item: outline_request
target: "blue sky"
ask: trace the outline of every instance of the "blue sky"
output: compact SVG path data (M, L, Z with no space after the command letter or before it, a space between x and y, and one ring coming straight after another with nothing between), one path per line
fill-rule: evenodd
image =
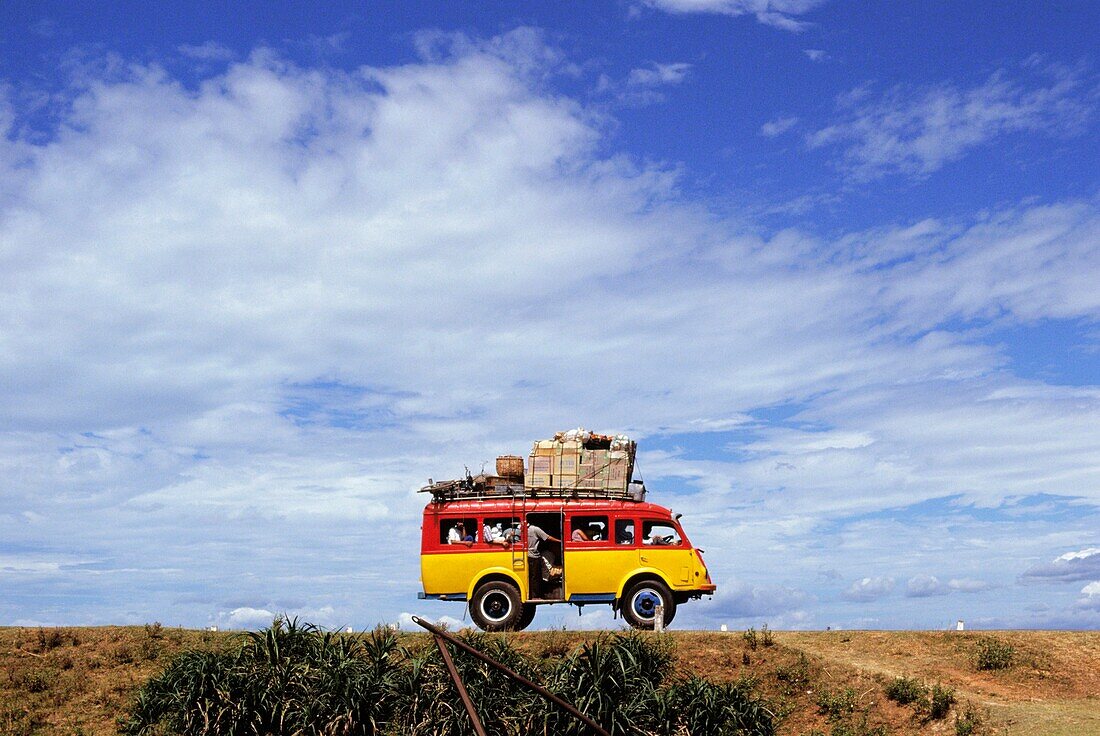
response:
M0 15L0 624L262 625L283 611L329 626L407 621L410 614L463 618L461 606L417 602L419 487L576 425L635 435L652 499L684 512L689 535L705 549L720 593L679 613L679 626L939 628L964 618L972 628L1100 626L1100 48L1100 9L1090 3L864 3L812 0L649 0L598 4L273 4L77 7L69 3L6 4ZM614 626L606 610L559 608L538 617L541 626Z

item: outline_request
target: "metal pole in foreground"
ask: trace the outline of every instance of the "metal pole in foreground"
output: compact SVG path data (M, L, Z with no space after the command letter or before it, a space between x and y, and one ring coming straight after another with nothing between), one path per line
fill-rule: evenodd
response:
M477 736L487 736L483 726L480 721L474 705L456 668L442 637L435 635L433 638L439 650L465 708L470 718Z
M601 736L611 736L602 726L567 702L539 685L494 660L460 640L435 626L414 615L412 620L436 636L443 638L467 652L476 658L495 668L511 678L533 690L542 697L554 703L589 726L593 731Z

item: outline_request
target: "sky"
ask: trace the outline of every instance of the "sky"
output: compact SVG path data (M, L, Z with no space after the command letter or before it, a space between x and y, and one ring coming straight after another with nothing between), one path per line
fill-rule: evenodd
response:
M680 610L676 627L885 628L1100 628L1100 29L1100 5L1087 2L870 3L841 0L624 0L598 3L146 3L3 3L0 13L0 625L142 624L250 628L287 613L327 627L409 623L411 614L468 624L461 604L419 601L419 527L426 480L458 476L571 426L634 436L651 500L683 513L686 533L705 553L718 593ZM541 610L536 627L620 627L606 606Z

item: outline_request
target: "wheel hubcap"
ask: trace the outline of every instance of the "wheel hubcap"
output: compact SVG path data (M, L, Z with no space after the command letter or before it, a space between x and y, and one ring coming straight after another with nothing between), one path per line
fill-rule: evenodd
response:
M484 615L489 619L495 621L499 621L505 619L509 615L511 608L511 603L508 597L502 593L496 592L491 592L483 598L481 607Z
M656 606L662 604L662 599L656 592L651 589L646 589L636 593L632 601L632 607L633 611L639 618L646 619L652 619L655 614Z

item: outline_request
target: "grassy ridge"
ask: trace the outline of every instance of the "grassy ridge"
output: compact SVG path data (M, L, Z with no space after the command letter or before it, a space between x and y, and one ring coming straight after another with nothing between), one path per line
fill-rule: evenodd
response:
M671 660L667 684L688 682L693 675L718 684L749 685L777 716L777 734L958 734L959 723L972 725L971 734L1030 734L1048 736L1100 734L1100 632L997 632L992 634L943 632L770 632L766 638L758 631L754 642L740 632L674 632L666 636ZM179 652L195 650L226 654L240 649L242 635L150 627L43 629L0 628L0 734L116 734L116 718L128 712L139 688L164 670ZM483 637L486 647L504 643L544 674L597 637L589 632L548 631ZM929 719L933 687L940 688L939 709L948 690L955 698L942 719ZM401 634L398 645L430 656L429 639L420 634ZM1012 649L1006 668L983 669L978 659L987 652L986 663L1005 661L1006 646ZM471 670L471 689L479 682L476 667ZM463 668L473 668L460 654L455 661ZM914 681L900 688L895 683L899 676ZM458 707L453 694L437 698ZM890 691L903 695L897 701L887 696Z

